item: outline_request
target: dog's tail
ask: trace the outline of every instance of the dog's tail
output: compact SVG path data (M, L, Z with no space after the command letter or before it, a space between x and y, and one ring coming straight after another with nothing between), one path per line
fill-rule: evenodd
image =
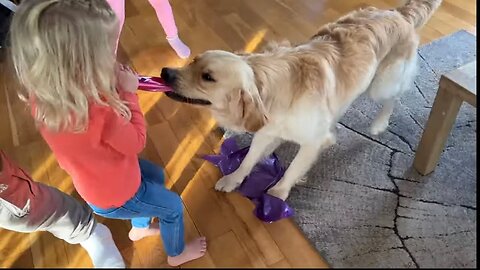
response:
M397 8L397 11L404 16L406 20L413 24L415 28L419 28L423 26L430 18L436 10L441 4L442 0L408 0L404 6Z

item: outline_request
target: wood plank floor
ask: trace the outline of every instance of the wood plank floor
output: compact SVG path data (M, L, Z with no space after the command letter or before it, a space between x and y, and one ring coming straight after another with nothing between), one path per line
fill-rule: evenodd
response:
M186 239L201 235L208 236L208 254L202 259L188 263L183 267L329 267L326 263L300 232L291 220L284 220L271 224L260 223L252 214L253 204L237 194L226 194L215 192L213 186L220 176L219 171L199 158L203 154L212 153L220 148L221 136L207 111L174 102L157 93L140 93L140 102L148 123L148 142L142 156L165 167L168 175L167 185L183 197L185 210ZM368 5L384 8L396 7L402 1L392 0L340 0L171 0L181 37L191 47L193 55L208 49L242 50L253 51L268 40L286 38L294 42L300 42L312 35L319 26L353 9ZM0 147L13 157L39 181L53 185L78 198L68 175L62 171L46 145L36 131L23 103L15 95L15 87L8 72L0 65L0 129ZM153 10L146 0L127 0L126 23L121 37L120 58L131 62L137 71L144 75L158 75L163 66L181 66L187 62L178 58L169 47ZM0 267L92 267L86 253L77 245L69 245L47 233L21 234L0 229ZM425 43L461 29L476 33L476 0L446 0L428 24L421 31L421 42ZM129 267L166 267L165 254L159 237L151 237L132 244L128 239L127 233L130 227L128 221L98 219L111 229L115 240Z

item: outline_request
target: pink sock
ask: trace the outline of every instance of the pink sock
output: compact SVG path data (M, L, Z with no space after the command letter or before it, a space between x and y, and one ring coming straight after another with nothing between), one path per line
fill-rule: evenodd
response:
M117 38L115 52L117 51L119 41L121 32L124 24L125 18L125 0L107 0L107 1L117 16L119 23L118 37Z
M168 0L149 0L150 3L155 10L159 21L163 28L166 34L167 38L166 38L170 45L175 51L179 57L184 59L190 57L190 51L189 47L184 44L178 36L178 31L175 22L172 9Z

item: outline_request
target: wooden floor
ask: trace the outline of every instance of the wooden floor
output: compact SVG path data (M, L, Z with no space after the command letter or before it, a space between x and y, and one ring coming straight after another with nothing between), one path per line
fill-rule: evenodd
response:
M165 167L168 175L168 186L183 196L185 208L186 239L205 234L208 238L208 254L203 258L183 266L188 267L327 267L326 263L304 237L291 220L284 220L271 224L260 223L252 213L253 206L249 201L234 193L226 195L214 191L213 186L220 176L219 171L199 158L202 154L212 153L217 150L221 142L221 135L207 112L174 102L157 93L140 93L141 106L148 123L148 144L142 156ZM398 5L400 1L392 0L332 0L328 1L314 0L171 0L181 36L191 48L194 55L208 49L220 49L253 51L267 40L287 38L293 42L299 42L311 36L319 26L355 8L371 5L381 8L388 8ZM39 181L53 185L77 197L69 177L61 170L48 148L37 133L24 106L15 95L9 75L0 79L0 145ZM127 0L127 19L121 39L120 58L130 61L141 75L158 75L162 66L180 66L186 63L176 57L165 41L163 32L147 0ZM86 253L77 245L69 245L47 233L23 234L0 230L0 267L92 267ZM445 0L442 6L421 33L421 42L425 43L461 29L476 33L476 0ZM165 256L159 237L152 237L133 243L128 240L127 233L130 227L127 221L99 219L112 230L114 238L129 267L166 267Z

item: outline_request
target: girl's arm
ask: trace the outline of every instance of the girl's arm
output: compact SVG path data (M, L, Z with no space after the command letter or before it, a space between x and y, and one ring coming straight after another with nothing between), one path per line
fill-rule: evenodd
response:
M131 120L129 121L123 117L116 114L115 112L111 111L106 119L105 129L102 137L104 142L105 142L118 151L126 155L139 153L144 149L146 142L146 129L144 117L139 107L137 94L123 91L119 94L123 100L128 102L128 106L131 112Z
M146 142L146 129L144 117L140 109L137 93L135 93L138 87L138 75L128 67L117 65L116 73L117 72L118 85L120 98L126 102L131 112L131 117L130 121L110 110L107 118L106 119L105 128L103 136L104 141L118 151L125 154L137 154L144 149Z

